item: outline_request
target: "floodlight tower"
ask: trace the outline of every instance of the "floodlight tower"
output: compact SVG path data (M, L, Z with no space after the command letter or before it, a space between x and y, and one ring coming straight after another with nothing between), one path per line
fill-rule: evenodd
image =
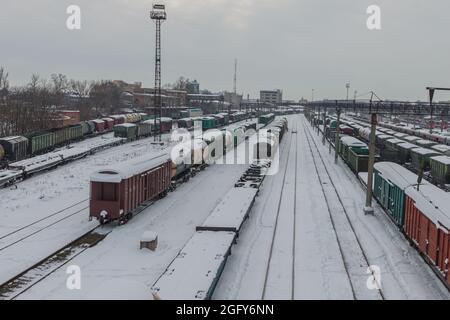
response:
M161 123L162 111L161 88L161 24L167 17L165 10L165 5L159 4L154 4L150 13L150 18L155 21L156 25L155 57L155 81L154 104L155 121L154 119L155 126L155 141L157 136L159 141L161 141ZM158 132L156 132L157 128L157 119L156 108L158 108L159 126Z

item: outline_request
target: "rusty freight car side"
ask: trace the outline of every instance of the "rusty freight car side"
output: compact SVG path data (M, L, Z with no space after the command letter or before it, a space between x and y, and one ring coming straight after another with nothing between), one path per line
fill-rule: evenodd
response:
M133 210L137 208L142 203L165 195L170 186L171 180L171 162L168 153L161 153L157 155L144 156L114 167L101 169L92 174L91 181L90 218L96 218L102 223L117 220L124 222L131 218Z

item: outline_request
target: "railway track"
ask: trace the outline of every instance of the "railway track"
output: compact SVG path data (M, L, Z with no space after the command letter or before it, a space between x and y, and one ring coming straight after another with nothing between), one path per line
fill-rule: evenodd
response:
M353 299L379 299L384 300L385 298L382 290L369 290L366 285L367 275L368 277L367 269L373 278L375 275L367 255L355 230L344 204L322 156L318 146L312 134L305 123L304 128L304 133L312 156L313 162L321 187L322 192L328 209L328 213L334 232L351 290Z
M0 252L20 243L25 240L66 220L73 216L86 212L89 206L85 204L87 204L90 199L85 199L65 208L55 212L31 223L21 227L15 230L4 235L0 236ZM41 222L46 222L46 224L40 226ZM59 216L65 213L69 213L61 217ZM55 218L58 218L54 221L51 221Z
M292 253L291 274L291 293L290 291L291 300L294 300L295 296L295 238L296 240L295 231L296 230L295 226L296 218L295 220L296 210L296 202L297 172L297 166L298 168L297 159L298 154L297 149L298 149L297 140L297 134L292 133L289 141L288 148L288 152L286 165L283 174L282 186L277 206L277 210L275 220L275 225L273 230L270 249L269 253L269 257L267 263L262 294L261 299L263 300L267 298L267 292L269 276L270 273L277 233L281 231L278 230L279 225L279 221L284 192L285 190L287 173L288 169L288 165L291 155L291 149L293 136L295 135L295 151L294 155L295 165L295 174L294 181L295 185L294 202L294 206L292 214L293 231L292 238ZM296 128L292 130L296 133Z

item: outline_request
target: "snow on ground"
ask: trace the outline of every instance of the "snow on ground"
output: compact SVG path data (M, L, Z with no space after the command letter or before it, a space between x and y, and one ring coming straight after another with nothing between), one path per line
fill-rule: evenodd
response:
M82 274L81 290L67 290L66 285L67 276L65 267L56 272L20 297L24 299L80 299L105 298L136 297L136 292L142 293L138 298L151 299L151 294L149 289L195 232L195 227L204 221L226 193L234 184L245 169L247 165L212 165L194 177L187 183L182 185L163 199L156 202L125 225L116 228L101 242L73 260L69 263L80 266ZM139 250L139 243L141 235L148 230L158 232L158 249L154 252L145 249ZM129 283L126 287L122 286L124 279ZM147 291L142 291L142 283L147 287ZM102 286L108 290L101 290Z
M95 227L96 221L88 222L89 176L97 169L114 164L124 162L130 159L146 154L156 153L163 148L167 148L170 134L162 135L165 146L155 145L152 137L125 144L100 151L95 154L32 177L12 187L0 190L0 283L4 282L80 236ZM72 144L77 147L90 147L97 144L112 134L103 135ZM63 211L50 218L46 219L10 236L8 234L61 210ZM71 216L42 231L39 230L69 215ZM35 232L36 234L16 244L13 243ZM230 125L231 129L240 125L246 121Z
M293 224L292 207L287 206L289 201L293 202L292 195L281 204L286 207L287 212L280 213L278 232L283 234L275 236L285 240L278 245L274 244L273 256L285 260L273 262L270 270L266 296L272 298L287 298L292 285L286 280L294 278L294 299L352 299L350 287L328 213L325 201L302 126L309 126L302 115L290 120L290 129L297 124L298 128L298 165L296 215L295 272L292 277L292 268L288 268L292 261L292 228L289 223ZM364 215L362 210L365 200L365 193L358 180L340 159L337 168L334 164L334 154L328 154L328 145L322 146L320 137L311 130L339 192L353 225L371 264L381 267L381 285L386 299L450 299L450 295L436 276L379 207L375 204L375 216ZM282 169L278 174L266 179L249 219L244 226L237 243L229 259L215 293L214 299L260 299L262 295L272 236L280 193L283 184ZM287 151L291 138L287 137L282 144L282 167L286 165ZM286 178L284 192L289 194L289 189L295 186ZM287 215L291 215L291 219L282 222ZM290 156L289 162L295 161L295 157ZM288 168L288 173L292 172L291 163Z

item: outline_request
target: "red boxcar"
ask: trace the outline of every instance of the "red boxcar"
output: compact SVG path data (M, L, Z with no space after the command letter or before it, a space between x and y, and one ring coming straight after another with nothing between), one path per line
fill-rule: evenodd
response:
M151 200L166 194L171 182L171 161L168 153L161 153L157 155L144 156L125 163L120 166L100 170L96 172L91 176L90 205L90 218L97 218L102 223L118 219L123 222L131 218L132 211L145 201Z
M162 117L161 120L161 132L164 133L170 133L172 129L173 123L172 119L170 118Z
M405 190L406 196L405 221L405 232L408 238L416 245L420 252L426 256L432 264L436 266L446 281L450 286L450 276L448 272L450 256L450 239L449 235L450 229L450 194L432 185L424 185L418 190L414 187L410 187Z
M95 119L97 120L92 120L93 124L94 122L95 127L95 131L100 132L106 131L105 130L105 121L100 119Z
M112 130L114 125L114 119L110 118L102 118L101 121L102 119L105 123L105 130Z

